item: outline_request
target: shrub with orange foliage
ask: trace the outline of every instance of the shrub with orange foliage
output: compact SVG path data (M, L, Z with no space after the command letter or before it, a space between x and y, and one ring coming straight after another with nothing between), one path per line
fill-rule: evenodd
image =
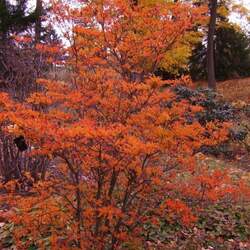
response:
M204 177L201 166L196 166L194 154L202 145L214 145L226 139L229 124L223 123L207 123L204 127L198 122L188 124L184 116L187 112L194 115L201 110L184 101L176 102L169 107L165 104L174 97L170 90L161 90L166 83L152 75L166 52L175 47L179 40L192 26L201 14L198 9L183 3L167 3L147 5L140 4L132 9L129 1L121 0L95 0L85 2L82 8L71 11L78 23L74 29L74 42L68 51L69 57L68 65L73 69L72 83L41 79L37 81L45 91L32 94L23 104L11 102L6 95L1 94L0 102L2 113L0 119L15 125L33 146L32 154L57 158L57 165L46 181L36 183L31 197L9 196L12 206L18 208L18 213L9 218L17 225L13 233L19 249L25 249L33 243L44 247L49 242L53 249L122 249L127 243L136 247L143 247L146 240L144 236L145 225L149 223L157 224L160 220L168 217L190 226L196 219L194 214L199 203L210 198L211 202L216 202L226 197L230 199L238 190L238 184L230 181L220 184L221 173L207 173L204 165ZM183 84L189 84L189 79L183 78ZM212 190L217 192L215 196L211 197ZM185 191L180 184L185 184ZM226 192L231 187L232 193ZM175 81L167 83L174 85Z

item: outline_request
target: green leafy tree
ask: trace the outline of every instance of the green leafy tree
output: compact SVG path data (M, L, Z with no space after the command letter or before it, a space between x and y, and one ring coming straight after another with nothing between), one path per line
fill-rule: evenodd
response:
M218 27L216 31L215 44L215 50L214 54L215 62L215 75L217 80L224 80L237 77L246 77L250 75L250 39L241 28L233 24L226 24ZM207 73L205 69L206 65L206 42L200 42L195 48L192 55L190 59L190 72L193 79L196 80L207 79Z

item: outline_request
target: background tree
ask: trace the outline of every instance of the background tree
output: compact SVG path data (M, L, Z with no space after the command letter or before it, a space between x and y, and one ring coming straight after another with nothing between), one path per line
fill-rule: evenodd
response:
M215 90L216 88L215 68L214 57L214 38L216 26L217 10L218 4L217 0L210 0L209 3L209 11L210 16L208 28L207 47L207 67L208 83L208 87Z
M12 31L13 32L21 32L25 30L34 23L35 23L38 17L36 12L34 11L30 13L27 14L27 6L28 0L16 1L16 3L12 3L11 1L5 0L1 0L0 3L0 29L1 43L8 38Z
M224 80L241 77L248 77L250 74L250 41L248 36L244 32L242 29L234 24L227 23L229 24L219 26L216 30L215 45L215 73L216 79L220 80ZM206 62L206 43L200 42L193 51L193 55L190 59L190 72L193 80L207 80L207 74L205 70Z
M189 58L192 54L192 50L195 45L201 41L204 36L203 28L207 23L206 16L207 10L206 6L203 1L189 1L183 1L192 4L193 9L197 8L201 14L201 12L203 13L202 18L199 19L193 26L185 35L182 40L179 41L171 50L167 51L159 66L155 72L155 74L165 79L175 79L183 75L189 74L189 67L188 69ZM143 3L148 4L156 4L162 2L168 2L169 4L173 3L177 3L180 1L150 0L144 0ZM176 17L171 17L174 18Z
M210 0L209 3L210 16L208 28L207 43L207 73L208 87L213 88L211 89L216 89L216 73L215 73L217 65L215 65L215 44L216 26L219 26L224 25L228 22L229 18L229 15L233 13L237 13L244 17L248 18L249 13L248 12L246 8L240 4L234 1L220 0L221 1L214 0Z
M36 7L33 11L29 9L29 1L5 1L1 0L0 3L0 67L0 90L9 94L15 99L21 102L40 87L36 83L36 78L48 73L52 63L47 60L52 57L50 51L45 51L37 50L39 43L45 43L53 45L59 42L53 27L46 24L42 19L48 15L49 9L42 6L42 1L38 0ZM39 172L44 176L46 169L49 164L48 158L44 157L30 157L30 148L24 152L19 152L14 142L15 137L10 135L6 135L2 129L0 129L0 171L3 179L7 181L16 178L20 178L19 170L24 171L28 171L37 181Z
M156 72L157 75L159 75L165 79L172 79L184 74L189 74L190 70L194 79L198 79L198 75L206 75L204 79L208 80L208 49L210 52L210 61L213 60L211 65L215 63L214 60L216 60L215 55L218 59L220 51L216 47L216 37L217 33L216 30L223 26L225 31L227 27L229 28L232 24L229 23L230 15L238 13L242 18L247 18L248 14L247 9L243 6L233 1L222 0L217 2L216 6L216 24L215 33L212 37L209 33L208 29L210 18L211 11L209 8L207 14L208 19L205 22L205 17L202 23L201 22L194 26L192 31L185 38L185 42L181 44L172 51L166 56L168 62L172 61L171 68L165 62L164 66L164 59L160 68ZM204 6L210 2L208 1L192 1L194 6ZM216 72L219 68L215 65L215 78L217 77ZM208 45L213 40L213 49ZM247 62L245 56L243 56L242 61ZM231 75L229 71L233 66L228 69L228 76ZM149 3L154 2L158 2L156 1L144 1ZM191 68L189 70L188 64L191 64ZM247 45L243 45L245 46L247 55ZM217 41L223 38L221 37L217 39ZM211 57L211 53L214 53L213 57ZM224 77L220 77L218 80L222 79ZM237 27L236 30L240 30ZM210 37L210 42L208 38L208 37ZM226 43L230 43L228 40ZM209 6L212 7L211 3ZM194 60L195 63L191 62ZM216 56L215 53L215 49L216 51ZM206 72L203 70L206 69Z

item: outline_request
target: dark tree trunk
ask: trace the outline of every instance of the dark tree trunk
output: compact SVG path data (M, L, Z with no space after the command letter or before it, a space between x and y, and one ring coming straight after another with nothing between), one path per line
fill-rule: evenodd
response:
M6 0L0 0L0 31L0 35L1 41L2 43L6 42L7 38L8 30L9 27L8 18L9 13L7 7Z
M216 25L216 21L217 13L216 14L217 8L217 0L210 0L210 17L208 33L207 55L207 67L208 83L208 87L212 89L216 90L216 84L215 71L214 52L214 38Z
M41 23L42 10L43 10L42 4L42 0L36 0L36 8L35 12L36 14L35 31L35 39L36 43L39 43L41 39L41 34L42 30Z

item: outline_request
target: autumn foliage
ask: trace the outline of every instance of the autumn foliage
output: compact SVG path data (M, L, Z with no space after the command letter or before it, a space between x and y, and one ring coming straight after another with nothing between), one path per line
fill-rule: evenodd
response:
M153 75L167 51L173 49L183 37L201 17L202 11L184 3L168 3L132 6L129 0L95 0L85 2L82 7L74 10L67 9L67 19L73 18L77 23L74 27L71 46L64 52L69 56L66 64L72 71L72 82L63 82L50 79L37 79L43 91L33 93L23 104L13 101L5 94L1 92L0 105L1 109L0 118L3 132L18 135L23 134L32 147L30 156L45 156L53 161L54 167L49 171L45 180L34 183L29 196L18 195L15 191L17 181L13 180L4 185L9 194L4 199L9 202L16 212L9 215L9 220L15 223L14 237L19 249L25 249L33 243L45 249L46 244L51 245L52 249L124 249L129 246L138 249L148 246L146 225L159 225L161 221L176 222L190 228L196 221L201 210L210 204L232 202L245 199L249 194L249 188L242 180L232 180L226 171L212 170L200 159L198 164L196 154L202 145L215 145L227 139L229 123L223 122L208 122L204 125L195 120L195 115L203 109L186 101L176 101L170 88L180 82L185 85L192 85L187 76L177 81L165 82ZM191 123L186 119L187 113L194 119ZM22 173L27 178L33 179L28 173ZM15 125L10 132L9 125ZM55 6L57 13L61 8Z

